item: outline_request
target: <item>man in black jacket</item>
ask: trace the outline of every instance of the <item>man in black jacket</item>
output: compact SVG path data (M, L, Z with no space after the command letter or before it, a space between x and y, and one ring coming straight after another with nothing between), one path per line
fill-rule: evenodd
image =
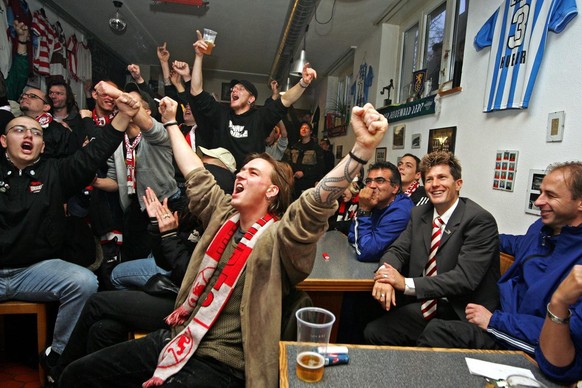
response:
M247 154L265 151L265 140L275 125L287 114L287 109L301 97L306 89L317 76L316 71L307 64L303 68L301 80L280 98L257 109L253 108L258 96L257 88L250 82L246 80L232 80L230 84L230 103L228 107L219 103L207 92L203 90L202 64L204 53L208 46L202 38L201 32L197 31L198 39L194 44L195 52L195 60L193 65L189 101L198 125L197 131L205 134L212 133L212 143L209 148L223 147L230 151L235 158L237 166L243 166Z
M43 131L43 142L45 145L43 153L45 158L50 157L63 157L73 153L69 144L69 140L71 131L55 120L49 112L51 105L49 100L44 92L39 89L30 88L21 94L19 99L20 109L24 115L34 119L39 122Z
M55 324L52 344L45 354L49 362L54 362L65 346L82 308L89 296L97 291L97 280L94 274L87 269L60 259L61 249L66 238L64 202L94 178L96 170L118 146L123 138L123 132L140 104L125 93L117 101L120 113L95 141L68 157L57 159L44 157L45 144L43 128L34 118L23 116L10 121L0 138L0 142L5 151L0 158L0 300L20 300L40 302L58 301L60 305Z

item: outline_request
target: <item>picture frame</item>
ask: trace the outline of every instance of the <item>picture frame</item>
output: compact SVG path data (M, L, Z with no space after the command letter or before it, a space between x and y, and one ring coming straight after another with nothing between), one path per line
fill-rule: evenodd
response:
M343 145L338 145L336 146L336 150L335 157L337 161L343 159Z
M421 134L419 133L415 133L417 134L412 134L411 143L411 149L420 149L421 141Z
M399 124L401 125L395 125L393 129L393 136L392 149L403 149L404 147L405 129L405 125L403 124Z
M221 101L230 101L230 92L231 86L230 88L230 83L224 83L224 81L221 85L221 95L220 97Z
M536 215L540 216L541 212L534 204L541 192L541 184L546 174L546 170L536 169L530 169L529 172L528 184L526 192L525 209L525 213Z
M546 142L561 142L563 139L565 112L563 111L559 111L557 112L553 112L548 115L547 131L546 138Z
M515 184L515 178L517 170L517 166L519 151L515 150L497 150L495 156L492 188L495 190L506 191L513 191Z
M427 152L430 153L436 151L446 151L450 152L454 154L455 148L456 131L457 127L453 125L452 127L448 127L432 129L429 132L428 147Z
M380 148L376 148L375 158L375 162L379 162L386 161L387 148L385 147L378 147Z

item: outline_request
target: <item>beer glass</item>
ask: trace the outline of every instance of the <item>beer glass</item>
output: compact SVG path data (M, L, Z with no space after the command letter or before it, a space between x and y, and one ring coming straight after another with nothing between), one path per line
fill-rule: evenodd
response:
M336 317L330 312L324 309L315 307L307 307L301 309L296 312L297 322L297 335L298 349L296 363L296 373L298 378L306 382L318 382L323 378L324 368L324 358L329 340L332 327Z

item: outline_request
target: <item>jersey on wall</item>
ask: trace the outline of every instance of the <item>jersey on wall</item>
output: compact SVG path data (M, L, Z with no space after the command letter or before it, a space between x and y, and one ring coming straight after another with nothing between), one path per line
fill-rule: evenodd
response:
M506 0L482 27L475 37L474 45L478 50L491 45L488 73L484 102L484 112L514 108L527 108L533 89L543 54L548 30L559 34L577 13L576 0Z

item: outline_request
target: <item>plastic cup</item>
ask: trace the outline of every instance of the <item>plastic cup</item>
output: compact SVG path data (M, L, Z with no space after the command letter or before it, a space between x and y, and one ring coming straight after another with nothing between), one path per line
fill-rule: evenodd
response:
M211 55L212 51L215 46L215 40L217 35L216 31L210 29L204 28L203 37L203 39L208 46L207 50L201 50L207 55Z
M318 382L323 378L324 368L324 355L326 351L335 317L332 313L324 309L315 307L308 307L300 309L296 312L297 322L297 331L298 353L296 361L296 374L299 379L306 382Z

